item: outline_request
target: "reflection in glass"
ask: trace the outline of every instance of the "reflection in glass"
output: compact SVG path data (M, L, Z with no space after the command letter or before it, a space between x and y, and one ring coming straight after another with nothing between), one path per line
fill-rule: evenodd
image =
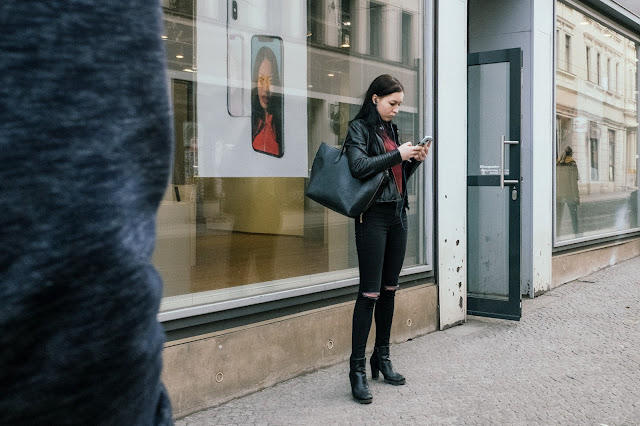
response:
M237 40L219 39L197 40L197 25L210 25L222 34L226 32L228 16L225 2L201 3L166 0L164 10L176 139L173 175L159 209L157 221L157 240L154 263L165 281L162 311L357 277L357 265L353 221L325 209L303 196L307 179L300 177L204 177L198 172L198 131L200 120L215 120L215 114L203 116L198 93L212 93L212 87L226 86L228 80L234 84L218 102L225 106L225 113L241 122L246 116L251 131L250 81L245 87L243 80L251 78L251 61L241 60L250 37ZM308 157L300 160L310 167L320 142L340 145L346 135L348 122L355 114L369 82L378 74L389 73L399 78L406 90L403 107L394 120L403 131L399 138L404 141L419 140L424 127L422 106L422 11L419 5L401 8L385 0L377 1L372 12L357 6L356 0L321 2L298 0L285 8L277 7L274 22L261 20L256 16L240 16L234 24L242 34L264 36L263 26L278 23L277 28L306 28L307 63L298 72L306 73L307 91L291 90L287 81L280 81L285 104L296 96L306 97L307 125L298 141L285 140L284 155L289 155L291 144L308 140ZM404 267L424 264L424 179L421 172L409 185L409 238ZM221 52L217 76L203 74L195 60L199 49ZM289 54L291 46L283 35L281 46L279 38L261 39L254 52L268 43L278 64ZM276 159L282 152L282 146L262 150ZM400 48L401 41L410 33L411 43ZM285 128L298 125L283 117ZM175 56L179 50L186 54L179 61ZM231 143L250 144L250 140L238 140ZM224 58L239 59L225 64ZM299 16L305 16L304 22L297 22ZM240 161L237 168L248 167ZM197 14L203 11L207 13L206 18ZM233 50L232 54L225 54L225 49ZM369 25L373 17L377 25Z
M556 242L560 243L578 238L596 237L628 231L637 227L638 198L637 193L638 131L637 78L638 48L637 43L616 30L597 21L561 1L557 1L556 37L564 42L556 43L556 146L555 197Z
M510 131L509 116L510 94L509 63L503 62L499 63L468 66L468 134L477 139L468 144L468 175L497 175L501 173L508 174L509 166L510 150L508 145L503 148L501 143L502 137L508 138ZM504 170L502 170L501 152L504 148ZM485 105L493 105L493 108L486 108Z
M479 297L487 297L508 300L509 289L509 209L510 191L497 187L477 187L469 186L467 190L468 205L475 207L473 214L469 214L467 219L468 225L468 277L467 290L469 295Z
M578 234L579 225L578 222L578 207L580 204L580 196L578 188L578 183L579 177L577 165L573 157L573 151L570 146L566 146L562 151L556 165L556 211L559 218L563 218L563 213L565 206L567 207L571 218L572 229L574 234ZM562 222L558 220L558 225Z

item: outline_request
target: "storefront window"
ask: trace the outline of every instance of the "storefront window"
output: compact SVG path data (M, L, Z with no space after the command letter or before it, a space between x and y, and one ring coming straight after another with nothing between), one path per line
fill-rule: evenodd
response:
M556 118L555 225L556 245L568 244L583 239L592 239L628 232L638 228L638 177L637 173L638 155L638 98L637 85L638 43L635 37L607 22L604 18L590 15L559 0L556 4L556 36L565 42L556 43L556 73Z
M396 119L403 141L420 140L424 127L424 83L422 2L404 2L402 7L391 1L322 0L292 1L283 8L279 1L224 1L164 0L165 37L175 119L175 161L172 178L157 216L157 241L154 262L165 282L162 312L202 305L344 281L358 277L353 220L337 215L303 196L312 162L320 142L341 146L350 120L355 116L370 81L384 72L395 76L405 85L405 101ZM427 264L425 244L425 178L423 170L409 182L409 240L404 268Z

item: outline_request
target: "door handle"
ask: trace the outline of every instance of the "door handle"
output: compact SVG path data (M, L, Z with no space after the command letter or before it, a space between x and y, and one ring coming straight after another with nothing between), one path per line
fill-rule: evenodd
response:
M519 144L519 141L513 141L505 140L505 135L501 135L501 142L500 151L501 155L500 172L500 184L501 188L504 188L505 184L516 184L520 182L517 180L505 180L504 171L505 154L504 156L505 149L505 145L509 144L510 145L515 145Z

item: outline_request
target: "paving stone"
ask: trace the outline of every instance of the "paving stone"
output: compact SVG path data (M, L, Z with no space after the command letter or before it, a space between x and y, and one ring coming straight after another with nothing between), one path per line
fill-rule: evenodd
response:
M337 365L299 377L217 407L194 414L176 422L176 426L221 425L323 425L327 424L360 425L414 424L419 425L615 425L640 426L640 278L640 258L635 258L560 287L537 298L523 300L523 316L519 323L471 316L464 325L430 334L392 347L393 366L407 377L407 385L398 387L370 380L374 401L369 405L359 405L351 399L346 364Z

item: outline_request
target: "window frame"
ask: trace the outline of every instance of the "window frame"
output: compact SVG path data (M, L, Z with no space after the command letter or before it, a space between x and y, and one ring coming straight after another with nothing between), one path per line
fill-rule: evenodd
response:
M586 46L586 78L587 76L586 81L588 82L592 82L592 71L591 60L592 62L591 46L587 45Z
M565 33L565 50L564 54L565 58L565 71L569 72L570 74L572 71L571 66L571 62L572 40L572 35Z

